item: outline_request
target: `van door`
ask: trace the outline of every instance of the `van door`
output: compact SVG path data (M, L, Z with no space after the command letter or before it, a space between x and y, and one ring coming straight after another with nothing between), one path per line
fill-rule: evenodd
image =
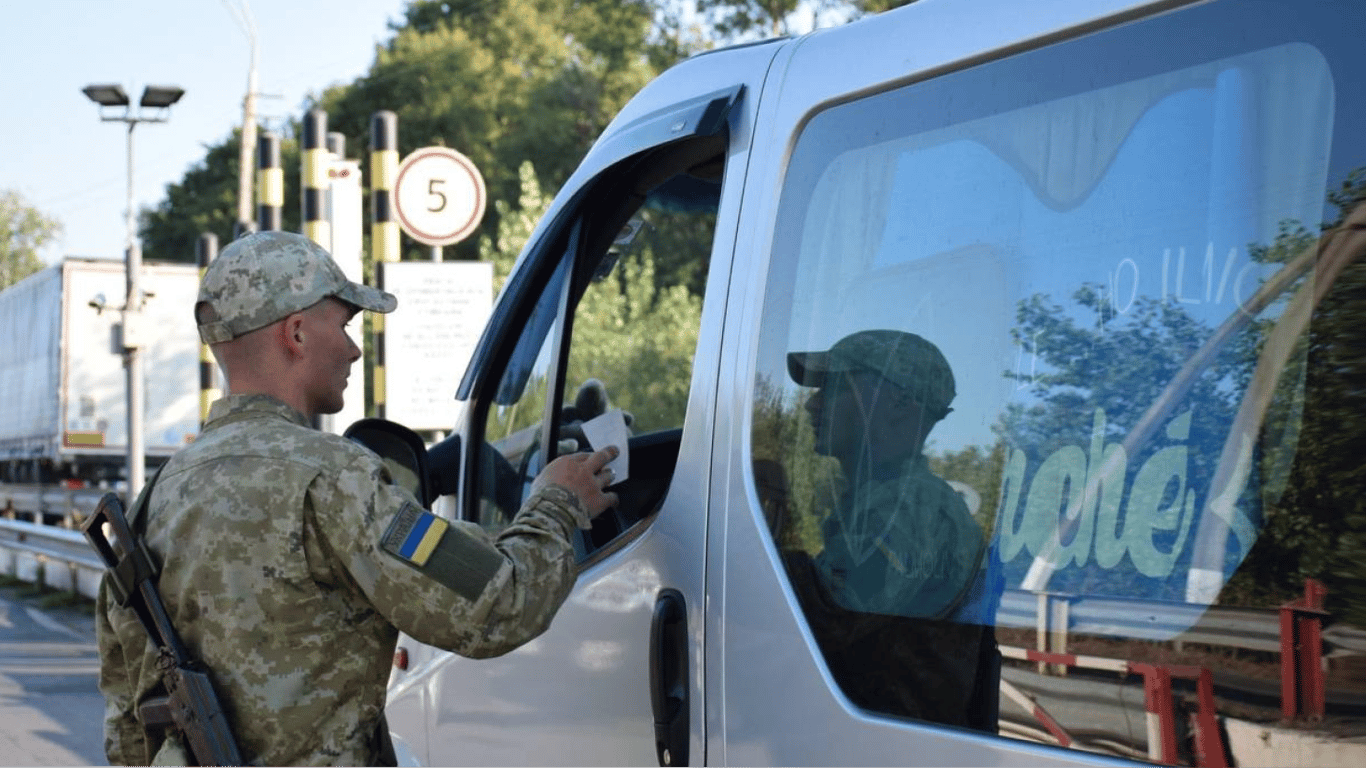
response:
M1034 10L1102 13L1101 3L1032 4L1027 18L987 28L1011 3L920 3L804 40L760 113L732 291L751 297L753 311L734 312L717 412L711 561L717 621L709 627L711 695L725 713L708 732L710 758L725 764L1115 764L1117 758L1189 765L1363 765L1363 323L1366 302L1366 6L1358 2L1104 3L1116 16L1056 19L1044 28Z
M734 87L692 100L645 121L642 134L656 144L643 144L577 186L550 214L509 281L463 384L460 397L469 401L460 512L495 533L510 523L540 469L558 454L590 449L583 423L618 409L630 435L626 472L613 488L622 500L575 540L582 570L575 588L545 634L505 657L476 661L421 648L404 637L418 668L395 675L388 718L396 734L416 750L426 740L426 761L435 764L684 764L703 761L702 622L708 467L706 462L723 305L703 300L712 291L724 298L729 248L713 245L733 241L734 207L723 202L744 177L726 164L736 142L743 88ZM398 720L414 714L414 698L423 701L425 729ZM632 137L618 134L608 144L619 147Z

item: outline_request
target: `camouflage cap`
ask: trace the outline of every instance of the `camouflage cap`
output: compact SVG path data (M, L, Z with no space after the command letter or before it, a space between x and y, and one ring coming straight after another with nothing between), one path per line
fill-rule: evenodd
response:
M792 379L803 386L822 386L828 373L862 370L872 372L901 388L925 407L946 410L956 394L953 374L947 360L934 344L913 333L890 330L867 330L855 332L839 340L828 351L794 352L787 354L787 366Z
M398 303L393 295L375 288L351 282L325 249L302 235L278 231L267 231L248 235L234 241L208 266L201 281L197 302L208 305L209 322L199 323L200 338L207 344L225 342L275 322L291 314L305 309L328 297L333 297L362 309L386 313L392 311Z

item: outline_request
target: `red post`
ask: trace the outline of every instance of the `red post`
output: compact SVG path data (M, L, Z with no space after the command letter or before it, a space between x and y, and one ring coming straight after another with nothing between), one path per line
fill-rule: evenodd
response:
M1298 713L1297 675L1298 659L1296 652L1296 622L1293 608L1288 604L1280 607L1280 637L1282 716L1287 721L1295 719Z
M1306 579L1304 597L1283 605L1280 610L1281 630L1282 710L1284 720L1292 720L1302 715L1312 720L1321 720L1326 712L1326 686L1322 665L1322 620L1327 615L1322 606L1328 590L1322 583L1312 579Z
M1174 706L1172 697L1171 672L1166 666L1131 662L1130 669L1144 676L1145 709L1148 721L1149 757L1154 760L1169 765L1175 764L1177 760L1177 747Z
M1197 678L1198 710L1194 717L1195 721L1196 765L1205 768L1229 768L1217 718L1216 706L1214 701L1212 671L1201 668Z

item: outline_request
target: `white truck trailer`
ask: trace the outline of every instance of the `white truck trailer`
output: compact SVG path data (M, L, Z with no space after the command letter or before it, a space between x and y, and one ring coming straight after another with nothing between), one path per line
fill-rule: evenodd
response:
M126 289L124 264L120 261L68 258L0 291L0 481L37 483L114 481L126 477L127 441L126 374L122 356L114 351ZM192 265L145 264L139 284L144 295L144 441L147 463L154 467L195 437L199 424L199 341L192 321L199 271Z

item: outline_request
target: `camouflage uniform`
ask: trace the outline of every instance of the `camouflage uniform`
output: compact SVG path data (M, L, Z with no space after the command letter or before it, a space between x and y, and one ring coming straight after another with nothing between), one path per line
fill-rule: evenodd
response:
M191 652L209 667L244 759L257 764L379 764L393 760L383 716L385 690L398 633L471 657L503 654L543 632L574 583L576 568L570 534L589 519L573 493L555 484L541 487L495 540L474 523L436 519L393 481L380 457L349 440L313 429L303 414L268 395L232 395L215 403L199 439L169 460L154 482L145 522L145 541L161 568L159 585L172 621ZM115 605L106 579L96 611L101 660L100 688L106 698L106 752L111 764L147 764L157 757L174 760L179 736L145 732L136 718L138 703L162 688L156 653L132 610ZM220 321L241 316L217 306ZM439 575L426 565L445 562ZM228 338L244 332L240 323Z
M983 533L970 514L961 496L929 469L926 458L920 454L907 462L901 475L888 481L854 489L823 524L824 548L814 561L834 600L847 609L863 612L931 618L944 617L962 601L978 572L985 546Z

